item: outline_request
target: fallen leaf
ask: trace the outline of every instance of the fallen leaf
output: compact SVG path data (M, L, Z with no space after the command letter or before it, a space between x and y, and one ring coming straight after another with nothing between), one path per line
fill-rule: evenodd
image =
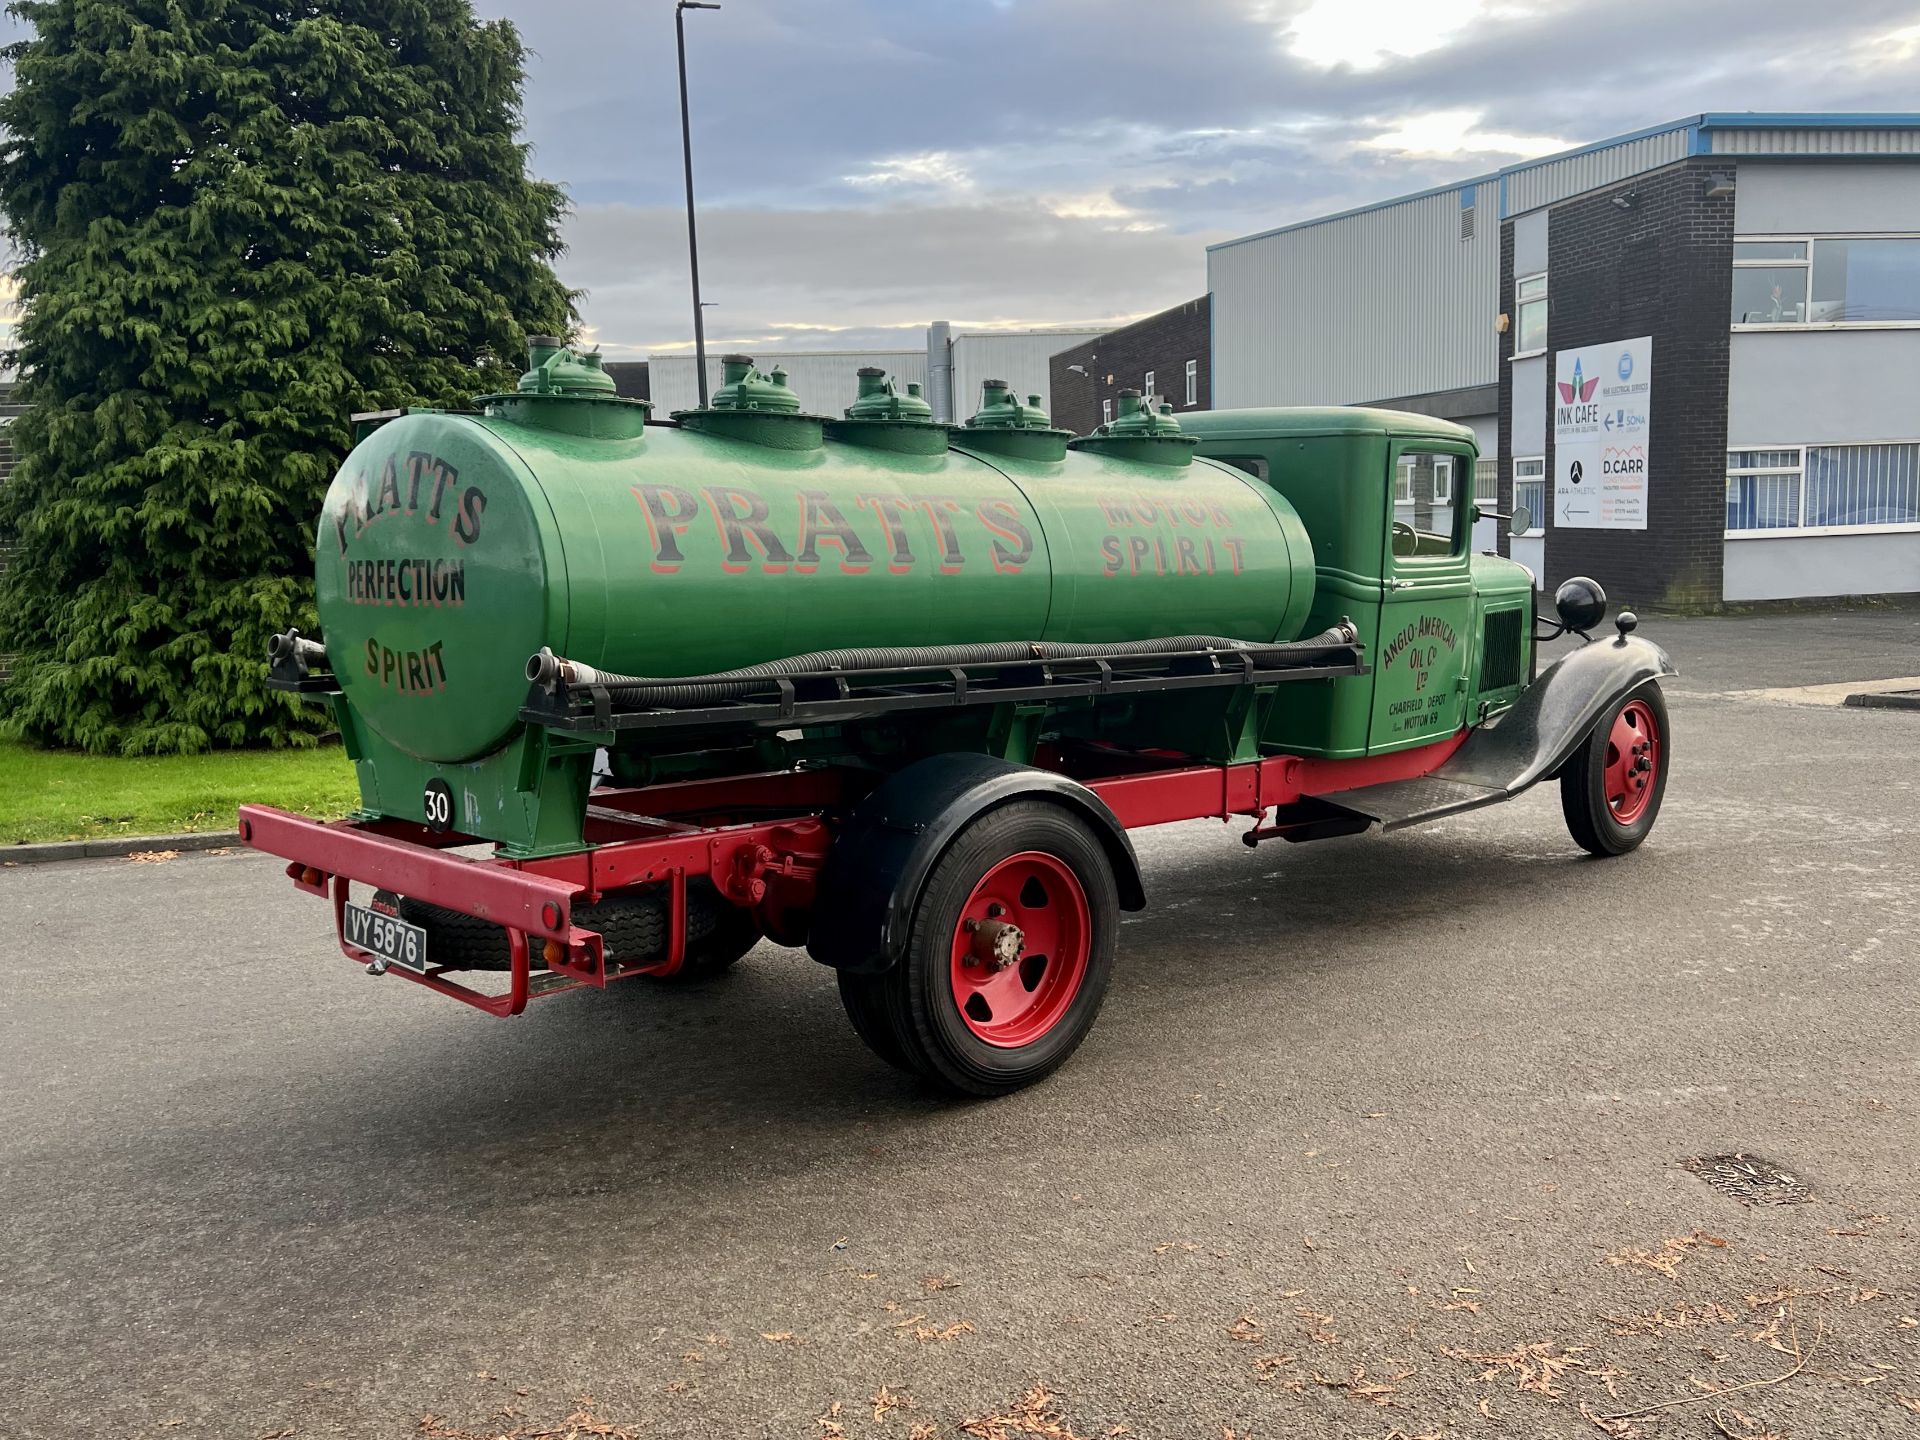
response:
M914 1405L913 1398L909 1395L893 1392L886 1386L882 1384L870 1399L873 1420L882 1421L887 1414L896 1409L911 1409Z
M1010 1440L1014 1437L1036 1437L1040 1440L1087 1440L1071 1429L1054 1397L1045 1387L1037 1385L1026 1390L1019 1399L1002 1413L961 1421L960 1429L978 1440Z
M1346 1378L1329 1379L1315 1372L1312 1380L1324 1387L1345 1390L1352 1399L1380 1406L1405 1407L1405 1402L1398 1399L1395 1387L1389 1384L1368 1380L1365 1366L1355 1364Z
M1559 1347L1555 1341L1521 1343L1506 1352L1471 1352L1443 1347L1441 1353L1451 1358L1485 1366L1478 1378L1483 1382L1491 1380L1504 1371L1515 1375L1517 1389L1552 1399L1562 1398L1561 1381L1568 1371L1586 1372L1586 1367L1576 1358L1590 1348L1586 1346Z
M1237 1341L1248 1343L1256 1343L1265 1339L1265 1332L1255 1317L1250 1314L1244 1314L1227 1328L1228 1335Z

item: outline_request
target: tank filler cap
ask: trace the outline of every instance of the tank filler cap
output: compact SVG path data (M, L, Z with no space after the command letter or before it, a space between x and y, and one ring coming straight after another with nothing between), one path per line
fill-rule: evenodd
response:
M847 420L903 422L933 424L932 406L920 395L918 384L910 383L903 395L880 367L862 367L858 372L858 397L845 412Z
M709 408L717 410L754 411L765 413L796 414L801 410L800 400L787 385L787 372L777 365L770 376L756 370L752 356L730 354L722 357L722 384L712 395Z
M1025 406L1014 396L1008 383L1002 380L989 379L983 382L981 406L967 423L968 428L985 429L1051 429L1051 419L1041 406L1039 395L1030 395Z
M1095 434L1116 437L1155 437L1178 436L1183 433L1177 417L1172 413L1171 406L1163 402L1153 404L1149 396L1145 403L1139 390L1128 388L1118 392L1117 413L1114 420L1097 429Z
M613 396L617 394L616 382L603 369L599 352L574 350L563 338L547 335L528 336L530 369L521 375L516 390L517 394L548 396Z

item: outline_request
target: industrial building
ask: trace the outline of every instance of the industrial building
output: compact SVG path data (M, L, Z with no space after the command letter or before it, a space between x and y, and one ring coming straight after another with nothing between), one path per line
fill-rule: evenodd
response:
M977 408L982 383L990 379L1005 381L1019 395L1039 394L1044 407L1050 399L1049 359L1055 351L1102 333L1094 329L1038 329L1018 331L957 330L942 320L929 326L923 348L911 350L752 352L756 365L768 374L777 366L788 372L788 382L810 413L838 415L857 398L857 370L874 365L887 371L901 385L920 383L939 421L963 420ZM697 373L693 355L650 355L647 376L656 417L698 405ZM707 358L709 394L720 384L720 354L716 348Z
M1112 418L1119 391L1130 388L1169 403L1177 414L1210 408L1210 296L1201 296L1078 343L1052 356L1050 367L1054 424L1084 435Z
M1484 458L1471 494L1488 508L1524 504L1534 524L1510 540L1483 521L1473 543L1509 549L1545 582L1584 571L1628 603L1701 608L1752 601L1920 591L1920 411L1911 377L1920 372L1920 114L1703 114L1374 205L1211 246L1213 403L1220 407L1278 404L1382 404L1455 419L1476 431ZM1424 513L1464 493L1465 477L1408 473L1398 507Z

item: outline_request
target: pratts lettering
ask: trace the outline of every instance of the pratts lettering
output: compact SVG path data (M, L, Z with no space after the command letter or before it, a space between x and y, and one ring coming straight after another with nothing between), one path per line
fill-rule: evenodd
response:
M890 554L888 573L901 574L909 572L914 564L914 558L904 520L905 513L912 508L912 502L905 497L891 494L868 493L855 496L856 506L871 509L886 535Z
M950 497L934 495L916 495L911 497L924 511L934 528L941 552L938 568L942 574L957 574L965 564L951 516L959 511L959 503Z
M403 500L399 463L390 455L381 465L378 476L370 483L366 471L358 471L350 478L350 493L333 517L339 551L344 556L350 540L360 538L374 523L391 516L418 516L425 482L432 481L426 495L425 524L438 524L447 494L458 490L458 470L441 459L423 452L413 452L406 458L407 486ZM452 529L458 542L469 546L478 540L487 497L478 485L469 485L458 494Z
M764 558L763 569L769 573L783 573L792 563L794 558L767 522L770 512L768 502L759 493L736 487L715 486L704 489L725 554L720 567L728 573L745 573L752 558L749 541L758 548Z
M697 491L666 484L629 485L647 526L651 571L664 574L680 573L689 563L689 533L705 511L720 545L720 569L731 574L745 573L757 558L767 573L817 574L828 558L841 574L860 575L874 572L876 555L883 556L887 574L907 574L922 563L915 546L915 533L932 538L935 566L941 574L963 574L971 552L976 564L983 555L996 574L1019 574L1034 556L1038 541L1027 511L1013 498L982 499L939 493L864 492L853 495L850 507L825 489L795 489L792 516L775 521L771 503L762 492L738 486L713 486ZM1169 566L1201 574L1208 563L1240 567L1238 539L1210 539L1174 549Z
M393 650L370 637L366 642L365 657L366 673L383 687L404 694L435 694L445 689L447 678L443 655L443 642L439 641L418 649Z
M630 487L643 509L654 554L651 569L656 573L675 573L685 560L678 542L700 510L698 500L691 491L676 486L650 484Z
M814 573L819 567L818 545L823 542L840 547L839 570L849 574L865 574L871 567L872 557L842 512L825 491L803 490L799 494L802 506L800 528L800 551L795 563L796 572L804 574Z
M411 557L346 562L346 598L353 604L411 607L450 607L464 604L466 585L464 561Z
M1015 573L1029 561L1033 552L1033 535L1021 520L1017 508L1009 501L993 500L982 503L976 510L977 517L995 538L991 548L991 561L996 573Z

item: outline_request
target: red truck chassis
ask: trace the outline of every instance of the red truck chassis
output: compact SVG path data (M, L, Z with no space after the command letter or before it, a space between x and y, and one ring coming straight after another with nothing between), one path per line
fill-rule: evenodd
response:
M518 1015L532 999L643 974L677 974L686 958L688 880L707 879L727 901L754 910L767 935L797 942L834 832L827 814L858 800L880 777L854 769L814 769L592 792L584 850L540 859L478 858L447 853L483 841L399 821L326 823L259 804L239 808L239 831L244 844L288 860L287 873L299 890L332 899L342 952L364 966L377 959L346 940L345 908L355 882L498 923L510 938L509 986L491 995L449 977L448 966L391 972L495 1015ZM1283 755L1229 765L1196 765L1136 755L1114 758L1137 768L1081 778L1127 829L1201 818L1262 817L1307 799L1427 775L1452 757L1470 733L1464 730L1435 743L1383 756L1336 761ZM647 964L609 964L600 933L572 925L573 906L637 887L664 884L668 898L668 954ZM1248 841L1287 833L1281 826L1249 832Z

